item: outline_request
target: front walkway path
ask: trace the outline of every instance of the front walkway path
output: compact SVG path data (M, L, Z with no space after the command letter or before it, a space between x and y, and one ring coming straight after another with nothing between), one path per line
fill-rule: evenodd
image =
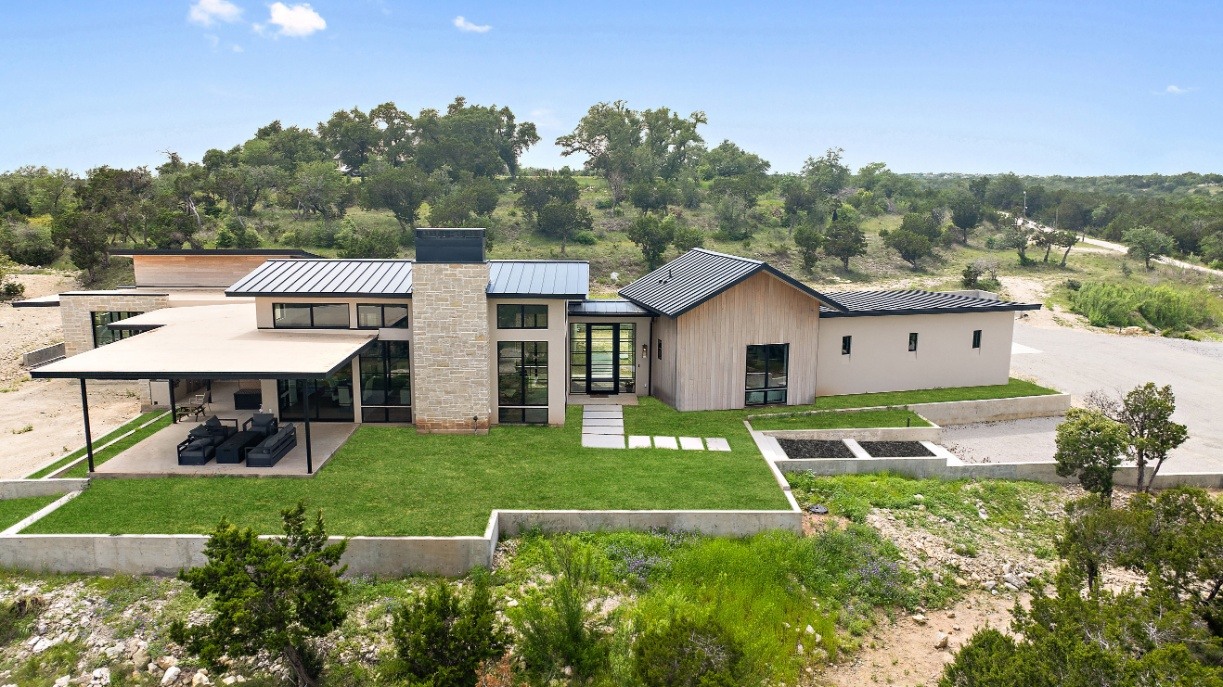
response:
M583 407L582 432L582 447L593 448L625 449L626 443L622 406L614 404L588 404ZM704 450L726 452L731 450L726 438L712 438L657 436L632 435L627 437L627 448L652 448L679 450L700 451Z

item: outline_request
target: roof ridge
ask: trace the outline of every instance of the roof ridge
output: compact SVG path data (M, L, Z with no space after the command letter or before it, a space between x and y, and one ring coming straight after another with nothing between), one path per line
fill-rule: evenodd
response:
M690 250L720 257L728 258L744 262L760 265L768 264L766 262L761 260L714 251L701 247L696 247Z

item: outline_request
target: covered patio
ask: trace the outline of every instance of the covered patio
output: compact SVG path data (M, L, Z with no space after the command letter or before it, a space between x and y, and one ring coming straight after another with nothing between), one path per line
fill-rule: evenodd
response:
M235 409L227 394L214 395L202 416L170 425L101 466L95 466L87 398L87 380L169 380L172 408L178 408L173 394L174 380L207 380L217 386L251 380L290 380L310 390L350 365L360 350L376 337L376 332L351 330L287 331L257 328L254 305L245 303L157 310L114 323L115 327L144 332L33 370L31 375L42 378L74 378L80 381L88 466L91 476L149 476L214 474L260 476L313 474L355 430L355 423L311 422L310 391L302 395L305 405L302 422L271 423L262 437L250 437L250 441L279 438L293 441L271 442L278 449L269 467L250 467L242 457L251 455L246 448L237 449L238 462L217 463L209 454L195 464L180 464L181 445L202 420L215 416L225 438L241 430L258 430L246 424L256 412ZM277 398L263 398L264 420L278 413ZM266 447L266 442L249 445Z

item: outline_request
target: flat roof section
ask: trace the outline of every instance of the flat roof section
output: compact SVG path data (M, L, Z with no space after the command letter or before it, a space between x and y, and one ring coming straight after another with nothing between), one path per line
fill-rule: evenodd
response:
M262 248L248 249L226 248L202 249L136 249L114 248L109 251L111 255L128 257L135 256L207 256L211 255L224 256L279 256L309 258L317 258L321 256L300 249L278 248Z
M32 370L31 375L38 378L118 379L292 379L326 378L343 366L377 335L376 331L353 330L270 330L257 328L254 304L243 303L163 309L142 314L117 323L133 328L157 328Z
M51 294L43 296L20 300L12 302L12 307L17 308L52 307L60 307L60 294Z
M649 311L627 300L611 299L595 299L569 303L568 314L572 316L642 317L648 317L652 315Z

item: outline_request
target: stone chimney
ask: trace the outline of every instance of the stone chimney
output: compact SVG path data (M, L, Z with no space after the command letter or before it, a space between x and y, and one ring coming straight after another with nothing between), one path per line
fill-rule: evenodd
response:
M418 432L464 433L470 432L487 433L490 423L490 352L487 295L490 273L484 254L484 229L416 229L415 240L417 256L413 269L412 304L414 420Z

